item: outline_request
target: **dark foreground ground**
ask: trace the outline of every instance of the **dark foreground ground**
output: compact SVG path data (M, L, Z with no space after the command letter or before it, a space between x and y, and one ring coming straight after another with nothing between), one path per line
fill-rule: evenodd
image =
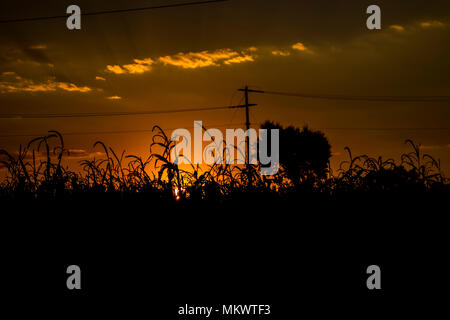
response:
M367 195L359 194L344 195L337 199L329 199L322 196L302 195L280 196L241 194L222 202L166 202L104 194L83 198L72 198L57 200L3 200L1 216L2 270L2 302L20 319L24 313L62 319L70 317L176 319L207 319L203 316L178 316L178 307L186 305L219 307L224 304L271 304L271 314L266 316L246 316L214 315L208 319L287 319L344 317L359 319L404 316L421 312L428 317L448 306L448 275L450 271L448 260L448 198L446 194ZM71 291L66 288L66 267L73 264L80 265L82 272L82 290ZM368 290L366 286L366 268L373 263L381 268L381 290Z

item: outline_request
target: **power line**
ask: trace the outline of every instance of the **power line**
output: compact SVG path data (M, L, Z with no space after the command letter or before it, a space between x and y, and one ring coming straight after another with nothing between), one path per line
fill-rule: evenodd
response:
M154 133L155 131L151 129L138 129L134 130L123 130L101 131L90 131L68 132L62 133L63 136L90 135L101 134L123 134L146 133ZM0 135L0 138L22 137L26 137L33 136L33 137L42 136L42 134L6 134L4 135ZM214 128L240 125L244 125L244 123L238 124L228 123L226 124L217 124L209 125L208 127ZM165 131L171 131L179 128L161 128Z
M450 130L450 127L317 127L319 128L312 127L315 129L319 130L323 130L350 131L445 131ZM264 123L259 123L259 125L263 124Z
M119 13L134 12L150 10L167 8L171 8L189 6L209 4L220 2L225 2L230 0L211 0L207 1L199 1L184 3L176 3L172 4L155 6L151 6L136 8L121 9L111 10L107 10L94 12L82 13L82 16L93 16L98 15ZM0 24L23 22L33 21L48 20L59 19L69 17L66 15L56 15L54 16L31 17L29 18L21 18L6 20L0 20Z
M320 130L357 131L445 131L450 130L450 127L421 127L385 128L379 127L381 128L374 127L370 128L360 127L347 127L349 128L341 127L325 127L321 128L314 128ZM89 131L67 132L61 133L65 136L92 135L115 134L126 134L147 133L151 133L155 132L151 129L138 129L134 130L122 130L100 131ZM25 137L33 137L42 136L42 134L33 133L35 134L8 134L0 135L0 138ZM246 123L229 123L227 124L214 124L207 127L216 128L223 127L242 126ZM179 128L161 128L165 131L171 131Z
M364 127L334 127L330 128L318 128L316 129L323 130L327 130L348 131L443 131L450 130L450 127L403 127L395 128L397 127L390 128Z
M248 92L273 95L290 96L304 98L318 99L339 100L362 101L394 102L450 102L450 96L365 96L343 95L319 94L315 94L293 93L273 91L257 90L249 89ZM243 91L243 89L239 89L239 91Z
M115 112L104 112L82 113L54 113L40 114L20 113L0 114L0 119L12 119L16 118L23 119L37 119L60 118L75 118L98 117L125 116L142 115L165 114L202 111L217 110L225 109L242 108L246 105L238 105L234 106L206 107L183 109L161 110L155 111ZM252 104L248 106L254 106L257 104Z
M445 131L450 130L450 127L309 127L318 130L326 130L347 131ZM260 123L254 123L257 125L261 125L265 123L263 122L258 122ZM292 122L296 122L298 121L294 121Z

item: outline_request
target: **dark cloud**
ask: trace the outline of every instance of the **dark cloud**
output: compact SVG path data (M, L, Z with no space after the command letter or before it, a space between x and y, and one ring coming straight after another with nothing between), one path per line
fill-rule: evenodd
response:
M24 55L32 61L35 62L39 63L48 64L46 65L52 64L52 60L47 56L45 48L41 45L29 45L31 46L23 47L21 48Z

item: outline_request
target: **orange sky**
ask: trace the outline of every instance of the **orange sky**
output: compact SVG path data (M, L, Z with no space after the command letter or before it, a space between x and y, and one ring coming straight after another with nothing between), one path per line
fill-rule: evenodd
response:
M83 18L81 31L68 31L63 20L40 21L0 25L0 113L58 113L156 110L222 106L242 103L242 93L235 91L246 84L255 89L316 94L374 95L447 95L450 91L450 3L446 1L395 0L378 2L382 10L382 31L369 31L365 26L367 1L296 1L232 0L227 2L201 6L157 10L149 12L103 15ZM332 146L334 164L345 158L344 147L349 146L355 154L400 158L400 153L409 150L403 142L409 138L423 145L423 150L440 158L445 171L450 172L450 103L336 101L250 94L250 102L259 104L251 110L251 122L255 125L266 120L274 120L286 125L306 125L324 131ZM31 119L0 119L0 147L13 151L30 139L24 134L42 134L49 130L57 130L63 133L140 130L149 130L156 124L164 128L192 128L193 120L202 120L207 127L221 126L238 127L245 121L243 110L221 110L202 112L97 118ZM151 133L105 134L65 135L66 144L77 156L93 154L92 144L99 139L119 150L142 155L148 154ZM0 4L0 20L22 17L62 15L71 1L15 1ZM173 3L181 1L77 1L83 12Z

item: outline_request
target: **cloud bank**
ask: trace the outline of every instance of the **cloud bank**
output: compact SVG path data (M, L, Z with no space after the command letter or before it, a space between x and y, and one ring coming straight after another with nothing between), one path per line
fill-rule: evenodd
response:
M0 82L0 93L32 92L51 92L59 90L69 92L75 92L86 93L92 90L89 86L79 86L73 83L50 80L40 82L29 79L25 79L18 75L14 72L3 72Z

